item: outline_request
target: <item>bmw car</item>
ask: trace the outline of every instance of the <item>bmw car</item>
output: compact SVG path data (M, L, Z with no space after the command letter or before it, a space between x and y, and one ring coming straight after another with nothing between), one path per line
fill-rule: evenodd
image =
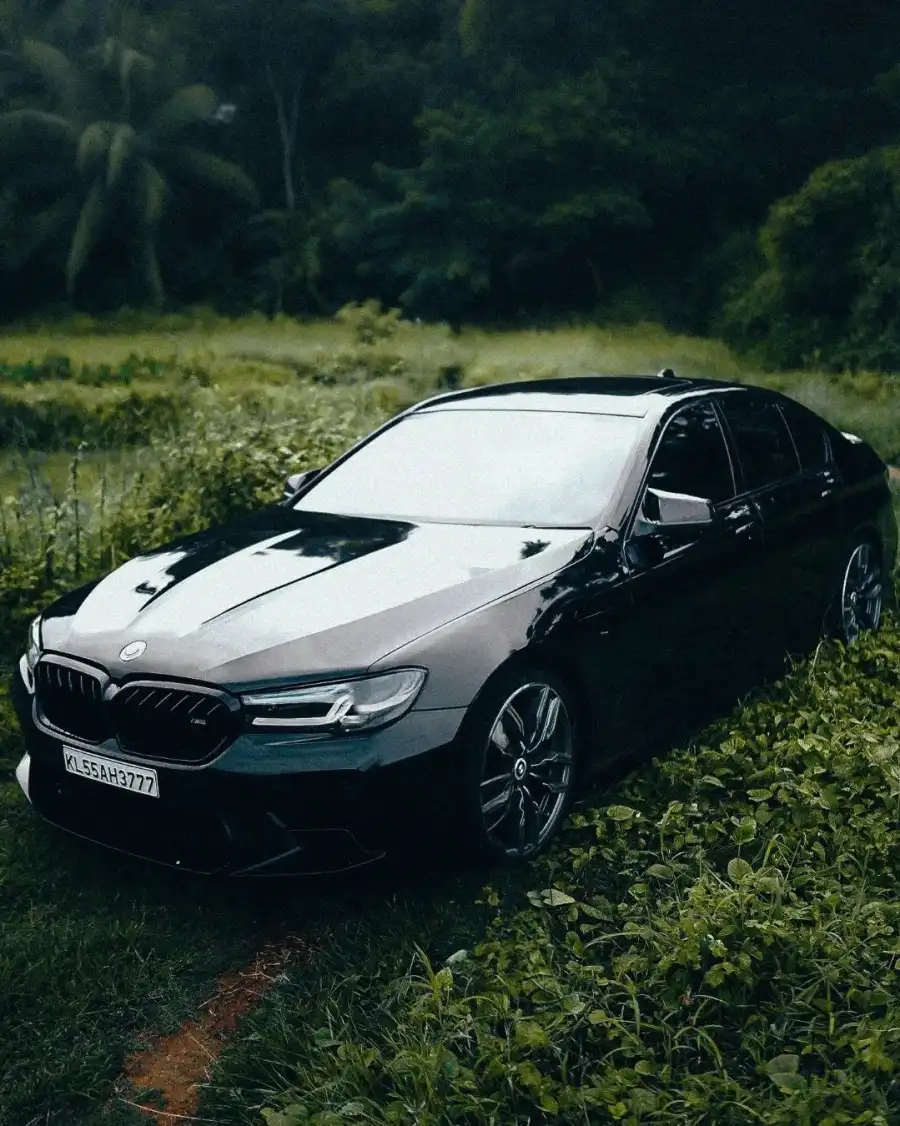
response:
M811 648L827 633L849 642L878 627L890 593L897 539L886 466L870 447L783 395L747 386L677 377L669 370L657 376L571 378L491 386L442 394L401 413L329 465L290 477L282 500L236 521L156 548L54 602L32 623L13 689L26 747L16 777L39 815L66 831L133 855L197 872L252 875L334 871L365 864L431 830L447 852L520 860L534 856L557 832L586 778L662 745Z

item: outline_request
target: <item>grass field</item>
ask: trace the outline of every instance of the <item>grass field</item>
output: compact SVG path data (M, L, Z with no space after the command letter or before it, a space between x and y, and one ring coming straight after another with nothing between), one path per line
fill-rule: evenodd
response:
M204 1121L299 1126L549 1122L900 1124L896 1071L900 1023L899 920L893 884L900 850L900 634L893 628L847 653L829 645L788 678L693 741L592 798L549 857L522 873L390 870L357 879L260 888L185 881L83 846L38 824L11 778L20 747L7 699L0 693L0 1125L147 1122L121 1098L117 1081L126 1051L187 1017L220 975L271 937L297 932L322 948L314 958L298 961L240 1029L215 1068L198 1115ZM374 324L361 316L336 324L218 322L201 313L158 325L75 322L0 338L0 366L68 356L72 372L63 380L0 380L0 411L19 411L70 448L8 440L0 449L0 669L12 668L30 615L55 593L113 565L141 546L219 519L278 495L284 473L329 459L381 419L450 378L465 384L592 371L655 371L661 367L778 385L900 462L900 416L889 377L772 376L748 371L720 345L647 329L502 333ZM97 425L95 447L75 453L70 438L114 400L127 404ZM155 395L171 404L155 416L146 404Z

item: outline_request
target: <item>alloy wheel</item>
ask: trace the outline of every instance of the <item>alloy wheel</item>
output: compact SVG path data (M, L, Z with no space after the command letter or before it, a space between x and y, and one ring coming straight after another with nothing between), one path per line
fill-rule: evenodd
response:
M536 852L553 833L564 811L574 779L573 733L571 720L565 702L556 689L545 683L530 683L516 689L503 705L491 729L484 755L480 793L483 830L493 846L512 858L524 858Z
M848 642L854 642L865 630L877 630L880 624L883 599L883 587L880 567L876 551L871 544L863 543L856 547L847 564L841 594L841 623L844 639Z

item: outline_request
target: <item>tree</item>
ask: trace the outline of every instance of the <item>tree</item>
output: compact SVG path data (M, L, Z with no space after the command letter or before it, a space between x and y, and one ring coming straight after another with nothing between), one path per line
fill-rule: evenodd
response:
M900 215L900 148L890 147L875 150L857 159L827 163L816 170L800 191L776 203L759 235L760 269L749 285L732 299L725 312L724 328L731 341L742 347L758 350L764 358L780 366L814 364L832 367L900 369L900 247L895 236Z
M574 78L560 76L539 81L520 69L511 68L480 91L425 110L418 119L423 159L415 169L377 168L376 191L367 193L349 183L337 186L331 213L335 239L373 287L370 292L417 315L457 318L473 315L479 305L508 313L521 306L558 302L562 292L568 305L589 308L601 298L605 282L618 274L623 248L652 221L641 199L634 158L636 139L629 105L630 77L627 62L613 58Z
M0 156L12 171L0 196L0 250L4 270L16 271L37 256L66 242L65 282L70 299L92 256L113 244L127 247L127 257L136 266L147 294L158 304L165 295L157 251L158 230L167 206L180 206L184 195L197 190L250 211L257 206L257 188L240 168L200 146L205 127L215 115L219 103L212 89L204 85L178 85L162 64L112 38L86 53L83 66L77 66L58 48L32 39L22 42L23 92L16 105L0 115Z

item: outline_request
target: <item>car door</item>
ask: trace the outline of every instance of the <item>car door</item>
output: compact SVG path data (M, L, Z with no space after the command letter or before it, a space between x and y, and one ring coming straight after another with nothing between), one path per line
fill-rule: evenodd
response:
M831 458L824 428L801 407L748 393L722 397L721 410L734 450L745 494L754 500L760 511L765 548L763 563L768 600L765 610L769 625L772 668L775 673L786 655L804 653L820 635L840 550L839 474Z
M758 611L765 596L760 584L761 524L756 505L740 495L723 429L712 402L704 398L679 408L664 421L651 457L634 518L625 535L624 553L633 607L627 637L637 656L631 703L634 723L645 739L656 742L670 738L716 711L731 698L759 656ZM646 521L649 488L701 497L711 502L712 522L704 526L662 528Z
M834 596L843 562L844 549L841 496L842 481L826 428L816 415L799 404L785 398L779 405L790 431L801 466L801 474L793 490L796 502L792 521L797 533L794 550L787 553L786 562L789 569L788 585L808 592L809 610L796 636L790 639L789 651L804 652L814 644L824 631L826 616ZM785 601L796 602L786 594Z

